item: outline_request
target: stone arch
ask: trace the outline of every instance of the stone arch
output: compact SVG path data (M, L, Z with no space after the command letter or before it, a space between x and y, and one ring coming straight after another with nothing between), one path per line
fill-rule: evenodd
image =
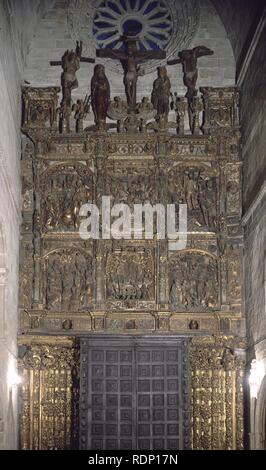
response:
M266 450L266 377L265 375L259 390L256 406L255 417L255 433L256 431L255 440L255 448L258 450Z

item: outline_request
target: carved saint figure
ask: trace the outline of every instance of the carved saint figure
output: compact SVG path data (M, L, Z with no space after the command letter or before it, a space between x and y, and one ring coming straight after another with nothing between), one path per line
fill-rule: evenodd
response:
M196 48L180 51L178 54L179 58L177 59L167 61L167 65L173 65L181 63L183 67L183 74L184 72L183 80L184 84L187 88L187 92L186 96L190 102L197 93L196 88L197 77L198 79L197 58L208 55L213 55L214 52L208 48L204 46L197 46Z
M191 210L196 209L198 205L197 196L198 194L197 183L195 180L194 174L190 172L189 172L186 177L184 183L184 188L185 200L189 210Z
M99 64L94 67L94 74L91 81L91 98L92 108L94 113L95 123L98 128L103 128L106 121L107 112L110 99L110 87L109 82L105 74L105 69L103 65Z
M176 108L176 112L178 128L178 134L179 134L183 135L185 131L185 114L187 110L187 104L185 98L181 97L176 97L176 100L175 104Z
M78 133L82 131L83 129L83 121L84 117L86 114L87 110L83 100L78 98L77 103L76 103L72 106L72 110L74 113L74 118L76 121L76 132Z
M167 71L166 67L158 67L158 78L154 81L153 85L153 89L151 97L151 101L154 107L157 111L157 118L163 118L167 120L169 112L169 103L171 84L168 76L167 75Z

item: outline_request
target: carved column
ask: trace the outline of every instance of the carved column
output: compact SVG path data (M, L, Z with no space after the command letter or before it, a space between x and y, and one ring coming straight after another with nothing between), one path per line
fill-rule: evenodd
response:
M243 407L244 399L244 386L245 372L246 356L244 350L236 350L236 359L235 363L236 369L236 419L238 424L236 430L236 450L243 450L244 446L244 405Z
M35 202L35 206L33 216L33 231L34 263L33 291L33 308L42 308L41 282L42 278L41 273L41 231L40 208L40 196L37 188L40 186L40 174L42 170L43 172L43 167L41 163L36 162L34 170L34 180Z
M96 308L101 310L105 301L104 288L104 282L103 269L104 271L103 262L103 258L102 254L97 254L96 259Z
M75 402L73 398L77 393L77 385L75 381L77 359L73 339L66 337L38 337L24 337L19 341L20 351L19 369L22 377L22 383L20 396L21 402L20 429L20 449L25 450L54 450L75 448L75 440L76 416L74 410Z
M205 337L193 338L190 348L191 392L191 449L196 450L234 450L243 448L243 381L244 367L243 348L238 352L234 352L234 348L239 340L232 337L221 337Z
M168 290L169 290L168 285L168 267L167 252L167 248L165 244L165 243L160 242L159 261L159 278L158 287L159 291L158 296L158 302L163 309L168 308L169 297Z

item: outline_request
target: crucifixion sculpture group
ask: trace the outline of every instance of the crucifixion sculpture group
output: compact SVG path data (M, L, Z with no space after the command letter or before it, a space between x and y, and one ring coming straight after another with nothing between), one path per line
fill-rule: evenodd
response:
M166 58L166 52L158 49L147 51L142 51L138 50L138 37L129 35L125 35L120 38L124 47L119 49L101 48L96 50L96 57L121 61L124 73L124 84L127 101L127 114L132 116L138 112L137 101L137 87L138 77L142 74L140 64L148 60L161 60ZM72 100L71 95L72 91L78 87L78 82L76 74L80 67L80 62L91 63L95 63L95 58L87 58L82 56L82 42L76 42L76 50L67 50L60 61L51 61L50 66L60 66L64 69L61 75L62 97L60 110L61 120L66 123L66 130L69 131L69 118L72 108ZM187 89L186 95L190 117L190 121L194 111L194 100L197 95L196 85L198 76L197 61L200 57L213 54L213 51L204 46L198 46L191 49L183 50L178 53L178 58L166 61L168 65L182 64L183 70L183 82ZM103 65L97 64L94 69L94 74L91 81L91 92L90 99L86 99L84 113L86 113L86 107L92 106L93 111L97 128L103 128L106 119L108 107L110 100L110 87L109 82L105 74L105 70ZM151 103L157 112L157 118L167 120L169 109L169 102L171 85L167 73L166 67L158 67L158 76L153 85L153 89L151 97Z

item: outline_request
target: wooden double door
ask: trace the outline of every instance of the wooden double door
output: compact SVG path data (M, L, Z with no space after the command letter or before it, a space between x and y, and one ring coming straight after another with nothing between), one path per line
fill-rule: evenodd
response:
M140 337L128 336L116 337L106 336L81 338L80 419L80 449L103 450L131 449L136 450L177 450L185 447L184 443L186 439L186 427L188 423L188 388L186 368L186 340L178 337Z

